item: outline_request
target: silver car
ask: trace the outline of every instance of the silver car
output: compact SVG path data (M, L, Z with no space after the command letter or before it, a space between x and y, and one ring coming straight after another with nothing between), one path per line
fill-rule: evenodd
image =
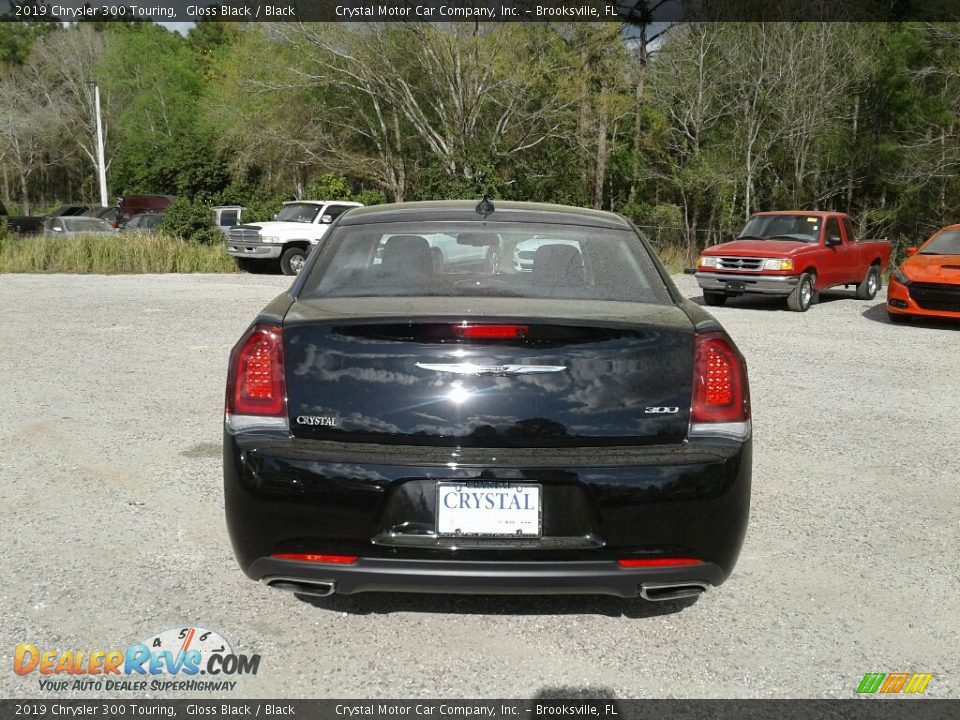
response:
M80 216L49 217L45 222L44 235L49 236L60 236L88 234L111 234L116 232L109 223L99 218Z

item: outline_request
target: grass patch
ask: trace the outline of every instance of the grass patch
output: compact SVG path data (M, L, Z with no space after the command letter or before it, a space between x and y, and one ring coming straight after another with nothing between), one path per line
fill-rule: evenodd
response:
M685 251L670 245L663 247L655 247L658 257L671 274L681 274L685 268L691 267L686 255Z
M227 254L224 243L206 244L195 244L157 233L149 234L131 232L108 235L82 235L67 237L0 237L0 273L76 273L99 274L180 273L228 273L237 272L236 262Z

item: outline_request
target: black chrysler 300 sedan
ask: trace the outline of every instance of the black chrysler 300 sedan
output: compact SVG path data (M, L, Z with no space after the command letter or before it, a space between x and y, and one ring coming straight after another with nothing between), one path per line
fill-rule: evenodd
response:
M625 219L613 214L570 207L486 201L396 204L353 209L341 216L291 287L262 311L232 351L226 396L224 470L227 521L234 549L245 574L270 586L312 595L374 591L485 593L598 593L655 600L694 596L724 581L736 563L748 520L751 473L751 426L746 364L716 319L680 295L644 238Z

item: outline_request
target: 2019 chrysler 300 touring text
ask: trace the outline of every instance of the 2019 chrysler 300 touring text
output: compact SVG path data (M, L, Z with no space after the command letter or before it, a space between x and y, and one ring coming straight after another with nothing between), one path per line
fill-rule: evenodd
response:
M751 425L746 363L715 318L680 295L644 238L621 216L562 206L484 201L383 205L344 212L291 287L263 310L232 350L227 384L223 459L227 523L235 552L245 574L268 585L308 595L378 591L481 593L595 593L660 600L695 596L727 579L737 559L748 522L751 474ZM529 269L512 262L520 246L537 245Z

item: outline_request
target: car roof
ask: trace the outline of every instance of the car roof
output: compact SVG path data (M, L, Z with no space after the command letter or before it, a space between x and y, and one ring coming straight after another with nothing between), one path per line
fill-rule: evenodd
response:
M843 215L846 214L838 211L803 210L779 210L777 211L762 211L754 213L754 216L785 215L802 215L822 217Z
M344 214L340 224L346 225L390 222L451 221L493 221L559 224L628 229L632 226L621 216L608 212L571 206L542 203L507 201L492 201L495 210L482 217L477 211L478 200L447 200L388 204L362 207Z
M292 201L286 201L282 205L297 204L324 205L333 203L355 207L361 207L363 204L352 201L338 200L296 200Z

